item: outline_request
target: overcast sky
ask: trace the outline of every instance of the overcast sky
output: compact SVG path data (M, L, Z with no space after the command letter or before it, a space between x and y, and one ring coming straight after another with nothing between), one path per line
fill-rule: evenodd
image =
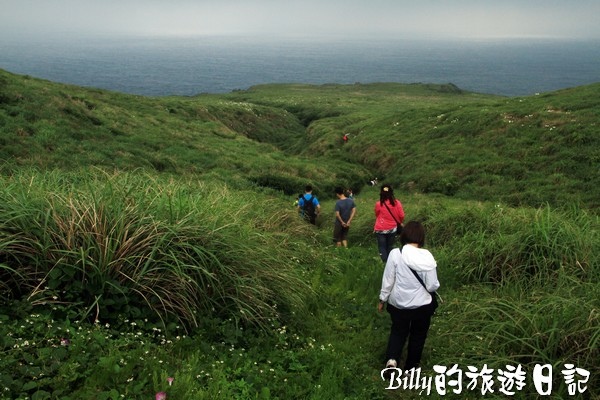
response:
M0 0L0 34L13 36L32 33L45 35L57 33L78 34L192 35L201 34L228 34L284 36L351 37L387 36L483 38L512 37L585 38L600 39L600 0L303 0L299 1L285 0Z

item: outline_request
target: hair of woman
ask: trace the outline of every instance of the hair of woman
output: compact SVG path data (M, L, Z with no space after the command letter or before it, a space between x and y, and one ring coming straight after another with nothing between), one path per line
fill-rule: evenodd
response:
M396 204L396 200L394 196L393 189L389 184L385 184L381 186L380 195L380 202L382 205L387 201L391 206L395 206Z
M405 224L400 235L400 241L402 245L413 243L418 244L420 248L424 247L425 243L425 230L423 226L420 222L416 221L410 221Z

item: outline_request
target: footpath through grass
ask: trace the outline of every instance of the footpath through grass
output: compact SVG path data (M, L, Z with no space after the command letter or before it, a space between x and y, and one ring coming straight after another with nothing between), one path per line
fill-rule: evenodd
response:
M0 399L147 399L164 390L170 399L379 399L420 397L420 390L389 389L380 376L390 321L388 315L375 311L382 270L372 231L376 188L364 188L356 199L358 213L351 230L349 250L332 246L333 197L319 192L324 208L317 228L300 221L289 197L274 192L234 191L217 184L131 174L24 172L3 178L0 207L0 379ZM591 373L582 399L597 396L599 378L600 299L598 217L581 210L527 209L419 195L400 196L409 219L423 220L428 233L427 246L438 260L443 302L434 319L423 357L423 375L433 376L433 365L501 369L520 365L526 373L526 385L514 398L539 397L531 379L535 364L550 364L553 369L553 396L564 399L569 389L560 372L570 363ZM481 398L481 385L467 390L468 378L463 377L463 393L449 398ZM504 398L498 381L493 392L485 398Z

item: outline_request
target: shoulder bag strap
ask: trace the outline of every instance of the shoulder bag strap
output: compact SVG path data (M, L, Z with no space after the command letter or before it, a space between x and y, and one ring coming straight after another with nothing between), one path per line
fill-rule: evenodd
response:
M432 301L436 301L436 298L439 297L441 302L441 298L437 292L438 291L430 292L428 291L423 281L417 273L416 271L411 268L407 266L408 268L425 289L432 297Z
M426 290L428 290L427 289L423 281L420 277L416 272L416 271L411 268L407 266L408 268L413 274L416 278Z
M400 222L398 222L388 206L385 201L383 203L394 220L399 226Z
M432 297L432 301L436 301L436 298L439 297L440 299L441 302L442 300L440 295L436 292L438 291L430 292L428 291L423 281L417 273L416 271L411 268L407 265L405 266L412 272L415 277L419 282Z

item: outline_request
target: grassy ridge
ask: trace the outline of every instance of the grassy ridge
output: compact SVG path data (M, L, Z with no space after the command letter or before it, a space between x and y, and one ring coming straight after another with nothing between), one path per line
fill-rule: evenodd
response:
M268 187L290 194L296 193L309 181L321 190L331 193L335 185L356 186L367 180L369 175L366 169L344 160L325 158L316 162L290 154L290 148L302 148L305 141L304 130L295 117L283 110L209 96L194 99L180 98L153 99L98 90L78 88L0 72L0 159L4 161L2 168L8 170L21 166L69 170L91 165L108 170L132 170L138 168L154 172L210 178L214 177L238 187L252 185Z
M352 85L300 86L272 85L260 86L245 92L235 92L227 97L285 108L306 119L306 114L312 114L308 135L315 140L306 153L351 159L368 167L378 176L409 192L438 193L469 199L501 201L516 205L538 206L548 202L557 206L579 204L587 208L598 208L600 178L597 168L600 157L600 137L597 133L600 104L600 84L519 98L505 98L466 93L451 85L356 84ZM347 145L341 147L341 135L345 132L351 135Z
M330 193L336 184L360 188L365 181L375 176L388 181L406 192L440 193L465 199L500 201L515 205L539 206L547 203L559 207L575 205L590 209L598 209L600 177L596 170L600 156L600 138L597 134L600 84L519 98L508 98L464 92L452 85L401 84L337 85L264 85L223 95L205 95L187 98L148 98L66 86L1 72L0 79L0 127L1 157L11 165L70 168L85 165L122 169L142 168L160 172L214 176L237 185L249 182L293 194L308 181L323 192ZM350 134L350 141L344 146L341 139L344 132Z

